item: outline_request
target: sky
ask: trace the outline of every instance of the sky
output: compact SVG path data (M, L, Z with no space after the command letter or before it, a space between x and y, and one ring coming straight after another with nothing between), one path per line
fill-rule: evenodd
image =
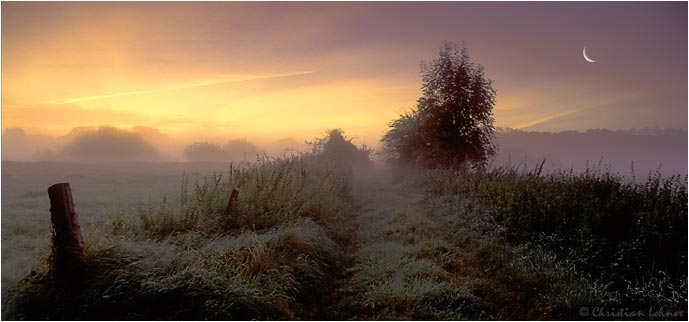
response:
M482 64L498 95L494 110L495 126L542 131L586 130L592 128L621 129L651 127L687 129L687 2L626 2L548 2L420 3L402 2L352 3L122 2L84 2L54 3L2 2L2 128L18 127L35 134L63 135L75 127L109 125L120 127L150 126L177 138L217 139L248 138L259 142L287 138L300 140L314 138L330 128L341 128L358 141L375 147L390 121L414 106L421 93L419 62L434 59L443 40L465 43L473 62ZM584 47L595 63L587 63L581 54Z

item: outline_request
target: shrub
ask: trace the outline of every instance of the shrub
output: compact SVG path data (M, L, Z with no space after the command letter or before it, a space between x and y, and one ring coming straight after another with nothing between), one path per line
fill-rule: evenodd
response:
M322 138L318 138L311 142L307 142L311 145L312 153L315 155L320 156L331 162L338 162L346 165L369 166L371 165L370 155L371 151L366 146L358 147L352 142L352 139L348 138L341 129L333 129L326 132Z

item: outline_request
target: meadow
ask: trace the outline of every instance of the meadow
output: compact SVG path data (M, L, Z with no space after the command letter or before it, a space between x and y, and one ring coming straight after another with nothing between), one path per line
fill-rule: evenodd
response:
M39 266L48 254L50 245L50 205L46 189L51 185L60 182L70 182L80 223L85 233L100 227L115 214L132 211L141 206L158 203L164 198L177 198L180 192L180 185L184 176L185 180L197 180L214 172L225 171L230 168L228 164L208 163L136 163L86 164L47 162L24 162L2 161L2 292L3 298L7 293L7 289Z
M488 319L686 319L687 315L687 205L686 178L653 176L633 181L602 170L542 174L540 169L500 168L484 171L379 167L360 160L361 154L341 150L332 155L321 152L240 165L226 163L112 164L3 163L2 236L3 319L374 319L424 319L437 320ZM81 282L68 288L55 284L48 271L50 237L47 186L64 180L71 183L88 256ZM230 214L225 209L232 190L240 191Z

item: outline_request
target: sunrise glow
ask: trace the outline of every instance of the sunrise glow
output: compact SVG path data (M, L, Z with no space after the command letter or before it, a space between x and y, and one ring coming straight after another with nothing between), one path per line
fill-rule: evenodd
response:
M610 19L596 12L615 12L616 4L583 5L573 4L545 4L538 10L559 18L547 19L533 16L525 7L448 3L423 5L412 3L390 5L358 3L284 3L272 5L261 3L51 3L4 3L2 24L2 108L3 128L21 128L33 134L63 135L75 127L109 125L120 127L149 126L178 138L251 138L258 141L285 138L308 139L330 128L341 128L371 146L377 145L389 122L401 112L413 107L420 94L419 62L432 58L442 40L465 41L475 62L483 64L498 93L495 114L495 126L554 131L604 128L663 127L686 128L686 78L686 49L666 40L672 35L687 32L678 19L654 18L658 28L641 30L630 18L637 8ZM587 65L580 52L584 43L599 62ZM574 15L588 19L581 29L563 27L578 24ZM508 30L529 20L519 32ZM633 35L646 38L642 47ZM657 17L673 17L672 12L660 13ZM558 21L559 28L551 28L552 21Z

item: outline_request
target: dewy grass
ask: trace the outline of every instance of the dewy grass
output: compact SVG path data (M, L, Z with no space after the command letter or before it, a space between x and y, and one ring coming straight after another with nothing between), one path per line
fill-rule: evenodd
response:
M300 218L310 218L327 227L333 226L344 214L348 208L347 194L349 189L346 169L336 163L328 163L314 157L294 157L269 161L261 161L253 166L239 169L233 168L227 173L216 173L194 184L191 189L186 186L187 182L183 181L182 193L179 206L164 202L160 204L140 207L133 215L123 217L114 223L116 229L142 235L147 238L161 239L171 235L195 231L213 234L217 233L230 234L239 230L248 228L258 230L269 228L284 222L292 222ZM238 197L230 212L226 213L227 204L233 189L238 191Z
M77 164L50 162L20 162L2 161L2 295L5 300L8 291L33 270L37 269L49 254L50 244L50 223L49 202L46 190L50 185L61 182L70 182L83 235L89 233L90 229L107 230L106 225L119 213L131 213L142 203L157 203L165 197L172 201L179 194L179 178L182 173L187 172L186 177L192 182L213 172L226 171L230 164L167 163Z
M475 318L480 315L478 300L471 291L471 282L453 274L452 269L459 257L459 250L451 243L444 240L444 229L428 217L428 213L421 205L421 195L406 182L397 186L385 185L386 180L372 178L359 185L363 198L362 209L358 220L360 245L354 256L357 262L352 268L353 274L345 286L349 294L341 303L343 310L351 313L344 317L356 319L452 319Z
M686 279L687 201L686 178L651 176L644 182L628 181L619 176L600 170L589 170L580 174L569 172L542 174L539 168L532 171L500 168L482 172L441 170L429 173L426 189L438 209L456 209L457 216L444 216L446 222L465 232L470 221L461 219L469 208L462 206L468 200L477 215L478 227L483 226L494 233L505 252L504 260L499 260L494 251L484 252L483 265L491 268L508 264L518 268L515 279L540 284L547 280L548 289L542 292L539 300L555 317L578 318L574 308L582 305L645 310L651 307L686 311ZM525 251L521 245L528 245L530 251ZM496 262L487 261L491 256Z
M336 159L308 155L221 168L204 177L184 176L180 187L168 187L161 202L123 203L126 207L97 210L103 196L86 203L87 215L80 217L88 257L82 281L70 287L56 285L37 258L46 259L49 244L48 219L37 220L37 188L27 185L3 198L3 206L12 205L10 215L27 214L27 220L7 224L3 207L3 238L31 249L32 258L14 257L11 265L26 261L28 268L15 276L27 276L7 293L3 307L3 319L19 319L451 319L581 319L580 307L637 310L659 309L686 314L686 179L654 176L643 182L628 181L604 171L549 173L504 168L485 171L391 169L392 177L379 170L351 168ZM226 206L233 190L240 191L229 212Z
M9 310L5 312L7 318L29 319L62 318L95 319L99 318L122 319L158 319L162 317L176 319L222 319L277 318L294 319L313 310L314 297L323 296L336 273L336 258L340 256L338 246L328 235L324 228L309 219L289 224L261 233L248 231L235 236L223 236L209 237L191 233L143 243L135 240L111 241L109 249L90 249L83 283L71 289L63 289L53 284L49 277L42 273L29 277L10 295Z
M212 175L195 184L180 200L142 206L132 213L123 213L108 221L110 229L98 229L100 235L86 229L87 261L81 284L66 288L55 285L44 268L30 275L9 293L9 298L2 317L13 319L280 319L313 318L320 313L318 307L332 290L333 281L339 273L340 246L333 239L349 211L348 190L348 172L334 163L325 163L306 157L265 161L244 169L231 169L228 175ZM230 214L224 212L232 188L241 192Z

